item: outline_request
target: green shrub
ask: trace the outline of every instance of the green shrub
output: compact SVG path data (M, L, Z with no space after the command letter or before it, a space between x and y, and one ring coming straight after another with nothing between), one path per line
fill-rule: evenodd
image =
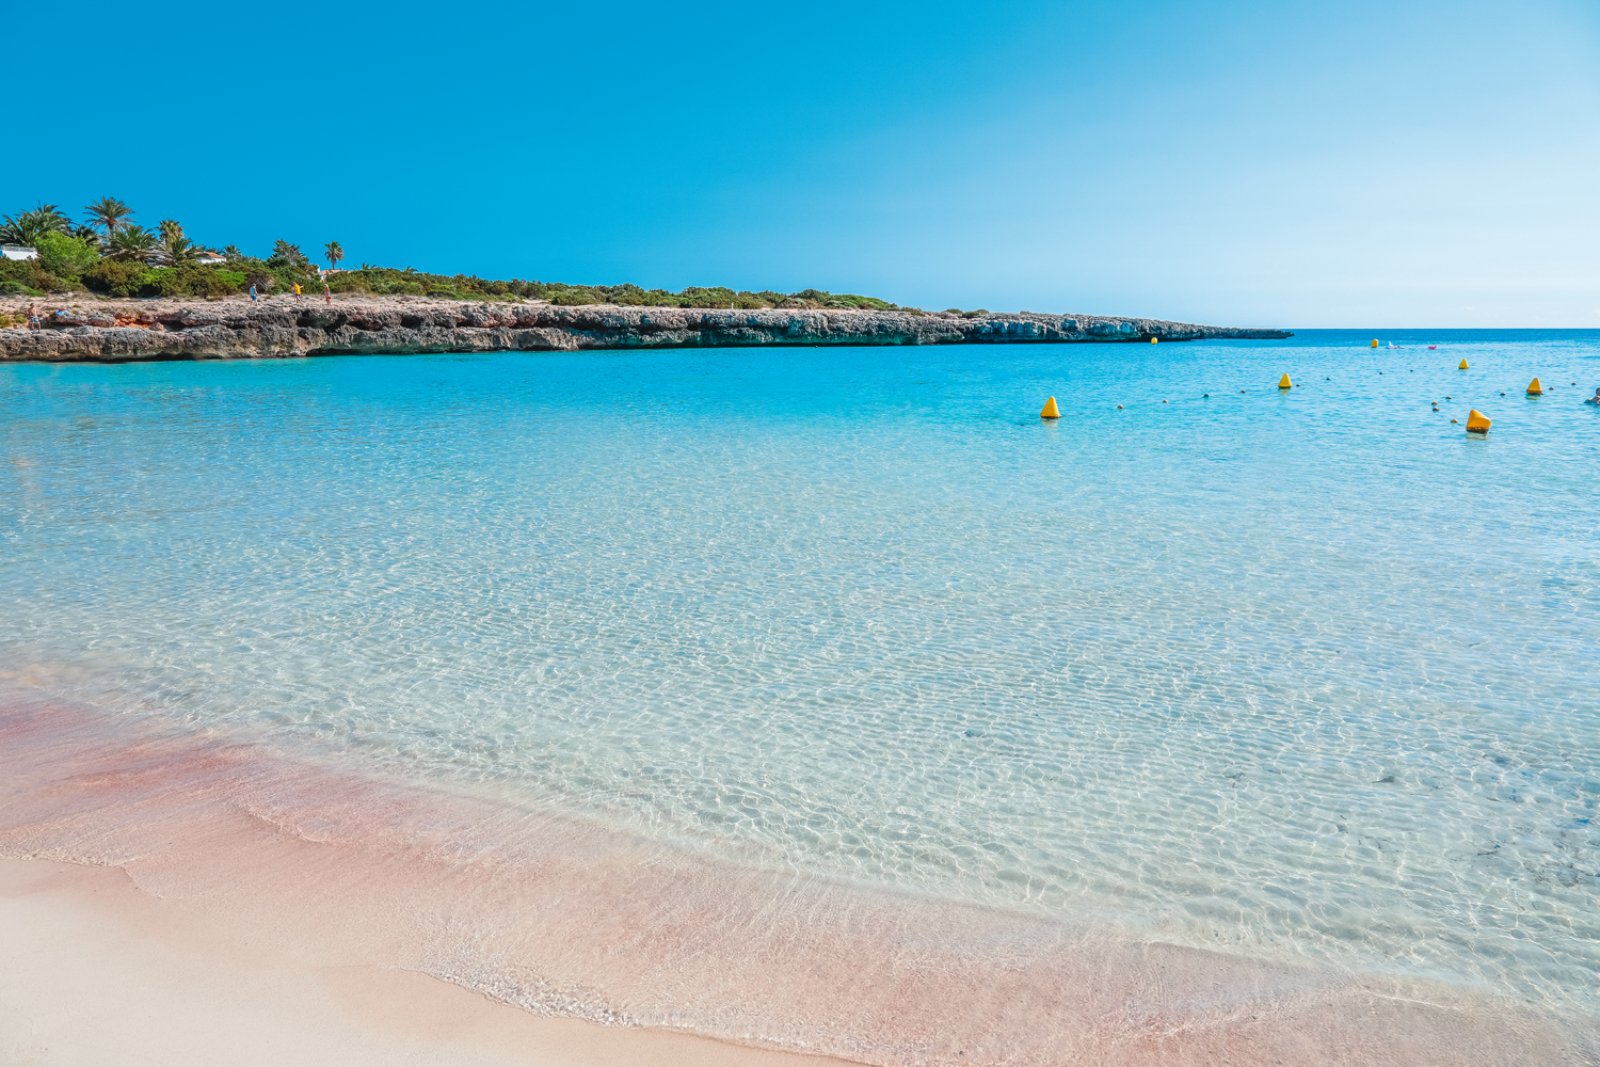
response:
M214 298L243 293L247 289L248 281L244 272L215 266L184 265L157 271L154 281L156 295L175 297L188 296Z
M0 258L0 294L33 296L42 295L42 291L33 284L36 279L35 261L16 261Z
M93 237L48 233L36 242L41 256L33 261L0 261L0 292L34 295L83 287L107 296L219 297L242 292L253 284L261 294L286 294L298 284L306 294L318 295L324 280L296 246L278 240L269 259L245 256L230 244L226 266L185 264L157 269L137 258L113 260L103 258ZM562 307L607 304L642 307L761 309L766 308L828 308L897 309L897 305L877 298L812 289L786 294L770 290L752 292L720 286L688 287L677 293L634 285L579 285L523 279L495 280L464 274L448 275L367 265L329 275L326 282L334 293L427 296L456 300L544 300ZM983 313L950 311L972 317Z
M75 280L101 260L97 244L88 239L55 233L41 235L35 246L38 253L38 261L46 271L63 279Z
M81 288L76 278L65 278L47 269L40 259L23 260L19 261L0 259L0 290L9 294L35 296L53 292L69 292Z
M365 265L330 275L326 282L335 293L386 295L425 295L464 300L543 300L559 306L610 304L629 306L756 309L782 307L896 309L896 305L879 299L851 294L838 294L812 289L789 295L769 290L757 292L737 291L724 287L690 287L678 293L626 284L612 286L563 284L517 279L507 281L486 279L462 274L447 276L417 271Z
M155 295L156 271L144 263L134 261L102 259L84 272L82 278L84 285L93 292L115 297Z
M648 306L650 302L650 294L637 285L629 284L611 287L606 294L608 302L620 305L631 306Z
M320 291L322 282L316 267L309 264L293 265L275 268L273 272L278 288L286 292L291 291L294 284L299 284L304 292L308 294L313 291Z
M207 286L204 292L197 292L196 295L211 296L221 296L244 293L249 285L244 272L218 266L201 268L207 275Z
M789 306L817 307L835 309L858 309L895 310L897 305L880 299L852 294L837 294L815 289L807 289L791 295L788 299L794 303Z
M135 262L102 260L84 274L84 283L92 291L113 297L197 297L214 298L243 293L248 285L247 274L230 266L188 264L166 268L158 268Z
M736 306L736 296L733 291L724 287L689 287L684 289L680 295L683 307L698 308L722 308Z
M331 292L336 293L369 294L371 289L364 275L356 271L346 271L329 275L325 280Z

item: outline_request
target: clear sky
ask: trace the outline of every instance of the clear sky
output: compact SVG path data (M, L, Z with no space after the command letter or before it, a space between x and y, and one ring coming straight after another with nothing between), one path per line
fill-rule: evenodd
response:
M0 214L51 201L74 213L102 194L126 199L145 225L176 216L194 240L264 253L280 235L311 251L338 238L351 261L544 280L855 291L916 305L1141 314L1199 321L1292 326L1600 326L1600 1L1342 0L1338 3L1013 0L772 4L342 2L309 4L84 1L11 5L5 62L9 132L0 179Z

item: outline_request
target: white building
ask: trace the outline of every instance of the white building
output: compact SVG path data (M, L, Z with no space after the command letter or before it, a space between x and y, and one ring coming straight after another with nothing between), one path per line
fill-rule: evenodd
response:
M39 258L35 248L21 245L7 243L0 246L0 256L8 260L31 260Z

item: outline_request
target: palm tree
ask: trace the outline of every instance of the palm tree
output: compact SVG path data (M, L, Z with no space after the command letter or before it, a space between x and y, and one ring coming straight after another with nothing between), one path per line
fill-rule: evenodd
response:
M227 260L235 261L245 258L242 252L235 244L229 244L223 249L222 254Z
M160 238L164 243L175 239L182 239L184 235L183 227L175 220L167 219L158 222L158 231Z
M71 221L53 205L42 204L30 211L25 211L16 216L6 216L0 222L0 242L32 246L42 236L48 233L71 234L72 228Z
M132 213L130 208L123 202L111 197L102 197L101 199L87 206L85 210L93 219L95 224L103 228L109 239Z
M134 224L125 224L108 238L106 256L111 259L145 261L156 250L157 244L155 236L141 226Z
M167 233L162 237L160 252L161 256L165 261L174 266L194 260L202 249L184 237L179 226L175 231Z
M330 270L336 270L338 262L344 258L344 251L338 241L330 241L325 247L325 256L329 263Z
M272 253L268 259L269 264L281 265L300 266L308 264L308 260L299 247L282 239L275 241Z

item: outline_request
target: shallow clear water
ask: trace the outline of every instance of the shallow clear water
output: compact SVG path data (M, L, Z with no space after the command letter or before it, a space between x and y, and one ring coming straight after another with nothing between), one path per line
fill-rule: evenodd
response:
M809 871L1085 921L1112 920L1176 942L1442 978L1588 1014L1600 1005L1600 440L1600 332L1394 335L1401 349L1369 350L1366 335L1314 331L1284 342L411 357L102 367L0 366L0 672L86 703L250 730L288 747L335 753L415 779L472 782L758 865ZM1461 432L1470 405L1495 420L1486 440ZM1066 418L1042 424L1037 409L1053 393ZM1548 394L1521 395L1535 373Z

